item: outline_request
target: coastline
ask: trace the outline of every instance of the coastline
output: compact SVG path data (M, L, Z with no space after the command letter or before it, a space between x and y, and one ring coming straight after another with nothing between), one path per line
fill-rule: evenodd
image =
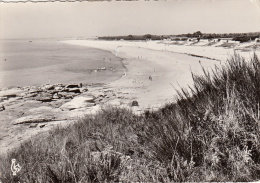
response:
M198 74L203 74L202 67L203 67L207 70L211 70L217 65L223 65L230 56L237 52L247 59L253 56L253 51L240 51L244 48L246 49L249 45L253 45L256 43L251 43L237 44L237 47L228 48L219 46L226 43L218 43L214 46L201 46L205 43L199 42L200 46L190 45L177 45L171 44L167 41L126 41L122 40L118 41L90 40L70 40L62 42L69 44L89 47L89 46L109 51L117 56L123 58L123 62L127 69L127 75L120 79L107 84L113 91L122 91L128 93L128 99L137 100L140 104L139 108L146 109L156 109L164 105L168 102L173 102L176 91L183 87L186 88L193 83L191 72ZM127 106L127 101L123 100L113 102L113 105ZM254 50L256 54L260 54L260 50ZM151 75L152 81L148 79ZM209 44L206 41L205 44Z
M110 52L121 59L125 69L125 73L122 73L120 78L106 83L90 85L85 84L84 86L87 90L68 98L55 99L50 102L45 102L37 101L37 97L42 95L49 94L51 90L45 89L52 86L59 87L56 84L52 85L31 86L6 90L0 93L1 97L5 96L15 96L4 100L1 104L5 105L5 110L1 112L1 116L0 123L4 130L0 137L1 153L2 154L15 147L24 141L40 133L46 132L56 126L71 124L87 114L94 114L99 111L104 107L109 106L123 107L132 110L134 113L139 114L146 110L156 110L167 103L174 102L176 91L182 87L186 88L193 83L191 71L197 74L202 74L202 66L207 70L217 65L224 64L225 60L222 62L210 59L214 54L210 51L204 51L201 55L199 51L195 54L204 57L200 57L175 52L182 50L173 50L177 46L172 47L173 51L160 50L161 47L152 42L129 42L121 41L72 40L61 42L69 44L85 47L92 47ZM21 121L27 118L27 122L13 125L16 120ZM50 118L44 120L37 125L37 121L42 121L42 116L46 115ZM133 101L138 101L138 106L131 106ZM193 50L188 54L194 54L194 50L203 48L194 48L190 46ZM222 57L227 50L218 48L217 50L222 50ZM34 94L35 90L41 90L41 93ZM28 120L34 119L34 123L28 123ZM81 107L78 103L82 103ZM242 53L248 55L249 53Z
M127 93L129 93L123 97L128 98L125 100L123 99L111 102L112 105L123 106L128 106L128 103L132 100L136 100L140 103L139 110L142 111L146 109L151 109L155 110L169 102L173 102L176 91L175 89L180 89L181 87L185 87L192 84L191 70L197 73L202 73L201 65L207 68L212 67L220 62L206 58L195 57L185 54L161 50L155 45L155 49L151 49L154 43L141 42L113 41L87 40L71 40L62 42L74 45L86 46L86 47L90 46L108 51L123 59L123 62L126 67L126 76L123 77L115 81L108 83L107 86L112 90ZM148 80L151 75L152 80Z

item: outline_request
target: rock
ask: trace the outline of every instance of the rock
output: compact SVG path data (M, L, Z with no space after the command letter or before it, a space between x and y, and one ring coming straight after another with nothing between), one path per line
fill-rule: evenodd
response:
M131 106L133 107L134 106L139 106L138 102L136 100L134 101L133 101Z
M33 93L25 95L26 98L32 98L37 96L37 93Z
M73 89L68 89L67 92L81 93L80 89L76 88L71 88Z
M52 101L52 95L48 93L42 93L38 95L38 96L34 98L35 100L44 102L48 102Z
M54 90L55 86L54 88L54 85L47 84L42 87L41 88L41 89L46 90Z
M98 113L101 109L101 106L93 104L91 104L95 106L82 108L71 110L71 112L68 112L69 109L63 111L63 113L65 113L67 118L72 119L73 119L86 116L87 115L94 115Z
M83 96L83 98L84 98L86 102L93 103L94 103L94 97L92 96Z
M70 92L72 93L63 92L59 92L58 94L61 98L70 99L74 98L76 95L77 94Z
M45 117L41 115L28 115L30 116L25 116L17 119L12 122L13 125L19 124L30 123L38 123L52 121L56 118L52 117Z
M43 92L43 90L35 89L31 89L30 88L29 93L38 93Z
M89 90L85 87L81 87L83 88L80 88L80 92L85 92Z
M39 97L34 100L45 102L51 102L52 101L52 97Z
M52 107L58 108L64 104L65 103L69 101L66 101L71 99L60 99L56 101L54 101L51 103Z
M65 87L66 88L79 88L79 85L75 84L70 84Z
M102 101L104 99L100 98L96 98L94 101L96 102L94 103L98 103Z
M4 102L2 101L7 100L9 99L6 97L0 97L0 102Z
M15 97L21 94L22 93L24 92L22 90L18 88L16 88L8 90L0 91L0 97L4 97L11 98Z
M60 107L63 110L72 110L82 108L91 107L95 105L94 100L94 98L89 96L78 96L80 97L76 97L69 102L68 102L64 104Z
M54 90L57 91L63 91L64 90L64 86L55 86Z
M8 94L4 96L8 98L9 99L10 98L14 98L18 95L14 94Z
M41 106L39 107L34 107L28 110L27 112L31 112L30 113L35 115L36 114L47 114L44 116L49 115L53 112L60 112L60 110L56 109L51 106Z
M4 105L1 105L0 107L0 111L4 111L5 109Z
M40 128L42 128L46 126L46 124L42 124L44 125L40 125Z
M56 92L53 96L53 99L58 99L62 97L57 93Z

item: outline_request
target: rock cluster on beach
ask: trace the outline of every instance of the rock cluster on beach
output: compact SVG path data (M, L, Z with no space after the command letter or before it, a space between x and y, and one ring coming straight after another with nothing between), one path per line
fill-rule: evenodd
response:
M61 84L52 85L46 84L47 85L36 86L20 87L9 89L2 89L0 92L0 123L1 127L0 140L0 144L1 148L0 153L3 153L15 146L19 145L20 142L28 139L32 136L44 131L51 129L55 124L68 124L76 120L78 116L91 109L83 108L83 104L88 103L90 97L94 98L93 96L89 96L88 90L85 86L74 84L67 85ZM74 98L77 102L79 96L81 100L81 106L72 105ZM84 97L88 98L84 102ZM92 106L97 105L92 103L91 103Z
M70 85L58 84L54 85L46 84L47 85L35 86L21 87L9 89L3 89L0 93L0 110L1 114L0 121L6 120L10 120L12 124L35 123L39 123L72 119L85 113L96 112L100 106L106 103L112 105L120 106L123 99L128 99L124 96L128 95L121 92L117 92L118 97L115 92L104 87L96 87L95 91L89 92L87 87L80 84L68 84ZM134 101L128 106L138 106L138 101Z
M8 113L6 117L12 118L12 124L33 123L47 122L50 121L61 120L60 118L56 118L58 114L53 113L54 111L58 113L63 111L76 109L84 107L89 107L95 105L94 98L93 96L84 96L78 97L79 94L87 93L88 89L80 84L68 84L70 85L58 84L54 85L46 84L47 85L22 87L4 90L0 91L0 111ZM20 110L21 114L17 114ZM66 117L61 118L66 120Z
M57 84L53 85L49 84L38 86L30 86L5 89L0 90L0 124L2 128L0 136L0 145L3 151L5 151L19 142L30 138L30 136L35 135L40 132L48 130L57 124L66 125L76 121L80 118L87 114L94 114L101 109L105 105L120 106L127 105L131 107L138 105L137 101L132 102L135 104L130 105L129 100L133 100L127 96L130 94L109 89L102 84L83 85L81 84Z

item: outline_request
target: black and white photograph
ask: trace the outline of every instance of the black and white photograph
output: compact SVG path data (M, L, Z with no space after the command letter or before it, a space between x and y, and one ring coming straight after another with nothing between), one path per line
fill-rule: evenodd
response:
M260 182L260 0L79 0L0 0L0 183L71 183L112 182Z

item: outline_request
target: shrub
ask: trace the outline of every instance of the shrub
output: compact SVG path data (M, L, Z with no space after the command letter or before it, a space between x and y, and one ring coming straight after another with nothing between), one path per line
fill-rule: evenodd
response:
M227 65L220 68L216 68L210 73L204 70L204 76L199 76L193 75L194 82L194 86L190 87L190 91L185 90L179 91L177 103L168 105L162 109L157 115L159 120L151 120L152 125L147 129L146 134L153 157L169 166L173 166L174 171L180 170L178 174L174 173L173 181L250 181L260 178L259 173L260 168L259 163L259 157L260 153L259 146L259 129L260 77L260 63L256 55L248 62L236 53L232 58L228 60ZM168 164L174 160L175 164ZM187 166L190 164L194 166Z
M244 37L236 37L232 39L235 41L239 41L241 43L250 41L250 37L242 36Z

